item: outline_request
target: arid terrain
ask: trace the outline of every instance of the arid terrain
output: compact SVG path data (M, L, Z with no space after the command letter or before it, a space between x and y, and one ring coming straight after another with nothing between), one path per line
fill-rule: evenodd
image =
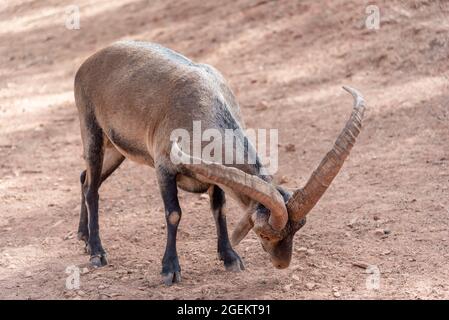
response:
M218 1L108 0L9 0L0 2L0 299L420 299L449 299L449 2L441 0L382 1L250 0L229 1L220 5ZM217 258L215 228L207 197L181 192L182 219L178 236L178 251L183 272L182 283L169 287L162 285L160 271L166 233L163 207L153 169L126 161L100 189L100 223L102 238L110 264L104 268L91 269L83 246L76 238L80 205L79 174L84 168L78 118L73 96L73 81L77 68L92 53L119 39L135 39L156 42L180 52L193 60L214 65L228 80L238 99L248 128L279 128L279 169L274 179L290 189L301 186L330 147L351 112L352 98L340 88L343 84L353 86L364 94L368 106L363 131L342 171L311 214L306 225L296 236L292 265L286 270L275 270L252 232L237 248L247 267L243 273L228 273ZM366 7L375 3L380 9L380 28L375 30L365 27ZM67 6L73 4L80 8L80 30L66 29ZM80 289L66 289L66 268L76 265L81 270ZM243 213L234 201L228 200L228 224L232 230Z

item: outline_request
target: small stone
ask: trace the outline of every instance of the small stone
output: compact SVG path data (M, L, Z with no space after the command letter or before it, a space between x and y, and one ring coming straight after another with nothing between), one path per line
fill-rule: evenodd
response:
M268 105L266 101L260 101L262 102L258 102L260 103L258 104L256 109L260 111L268 109Z
M30 271L26 271L25 274L25 278L29 278L32 277L32 273Z
M313 283L306 283L306 288L309 290L313 290L315 288L315 284Z
M385 233L384 230L379 228L380 229L376 229L374 232L374 235L378 236L382 236L386 234Z
M85 296L85 292L81 290L78 290L77 293L79 296Z
M384 234L388 234L387 235L391 233L391 230L387 229L384 229Z
M301 280L300 279L297 275L293 274L292 276L292 280L293 279L297 281Z
M81 269L81 273L83 274L87 274L89 271L90 270L86 267L85 267Z
M353 265L354 266L364 269L367 269L369 265L368 263L362 262L354 262Z
M341 297L341 293L338 291L336 291L333 293L334 297L338 298Z
M72 231L70 232L65 236L64 236L63 240L68 240L74 238L74 234Z
M305 247L301 247L295 250L298 252L304 252L304 253L308 251L309 250Z
M290 283L290 284L285 285L283 288L284 291L286 292L291 290L293 284Z
M209 199L209 196L206 194L204 193L200 195L200 199Z
M101 285L98 286L98 289L102 290L106 288L105 286L101 284Z
M376 221L380 220L380 217L376 215L375 216L374 214L373 219Z
M313 249L307 249L306 254L309 255L314 255L315 254L315 250Z
M278 183L279 184L284 184L288 182L289 181L287 176L284 175L280 177Z
M357 221L357 217L356 217L352 219L351 220L351 221L347 223L347 226L351 228L353 228Z

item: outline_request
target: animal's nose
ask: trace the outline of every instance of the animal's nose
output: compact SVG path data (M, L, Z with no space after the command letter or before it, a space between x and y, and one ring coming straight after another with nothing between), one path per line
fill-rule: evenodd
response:
M272 262L275 267L275 268L280 269L284 269L288 267L289 266L289 262L279 261L277 261L273 260Z

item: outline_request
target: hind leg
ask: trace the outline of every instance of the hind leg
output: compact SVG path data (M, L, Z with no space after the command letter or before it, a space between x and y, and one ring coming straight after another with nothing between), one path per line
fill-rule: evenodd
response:
M87 210L88 222L88 234L87 249L91 256L91 264L97 267L107 265L106 253L102 246L100 237L99 228L98 206L99 198L99 188L102 181L103 163L106 145L108 141L102 130L97 123L94 115L88 113L81 123L85 159L86 163L86 172L82 189ZM111 171L105 169L105 177Z
M106 145L101 175L101 184L118 168L125 158L109 141ZM81 174L80 178L81 186L81 208L79 225L78 232L78 239L84 241L86 244L86 250L88 247L89 232L88 223L88 214L86 202L84 192L83 192L86 181L86 169Z

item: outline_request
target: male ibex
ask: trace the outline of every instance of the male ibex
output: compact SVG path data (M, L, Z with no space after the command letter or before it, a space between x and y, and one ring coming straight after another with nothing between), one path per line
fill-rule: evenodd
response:
M176 164L170 158L172 149L186 157L190 157L169 139L171 131L181 128L192 131L192 121L202 121L203 127L216 129L223 133L227 129L244 129L236 99L220 73L208 65L195 63L179 54L156 44L128 41L116 43L98 52L86 60L77 72L75 80L75 99L79 114L86 169L81 175L82 195L80 220L78 238L84 240L94 266L107 265L106 256L99 235L98 208L99 186L126 158L154 167L163 201L167 226L167 242L162 264L162 276L166 284L180 281L180 269L176 248L176 235L181 216L181 209L178 201L177 187L191 192L202 193L208 191L218 236L218 255L228 270L240 271L244 268L242 261L231 245L228 235L224 210L225 192L234 197L246 210L245 216L239 223L232 236L232 242L235 246L252 228L259 237L264 250L268 252L275 267L284 268L290 264L293 236L305 224L305 216L315 205L339 171L350 151L361 128L361 123L365 107L363 99L355 89L345 88L355 99L352 115L330 151L312 175L304 187L292 193L271 183L271 176L262 173L259 159L253 164L223 164L199 160L199 164L180 163ZM235 146L245 146L254 151L242 130L236 130L241 133Z

